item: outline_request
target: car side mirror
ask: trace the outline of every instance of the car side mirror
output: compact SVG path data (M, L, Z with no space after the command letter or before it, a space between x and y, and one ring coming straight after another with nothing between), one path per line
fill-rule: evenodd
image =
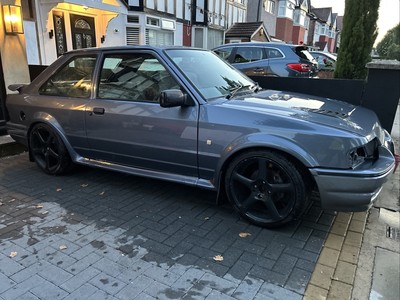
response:
M23 84L11 84L13 85L9 85L8 88L10 90L16 92L14 91L18 91L20 94L22 91L22 89L27 85Z
M185 106L189 106L193 103L188 99L187 95L182 92L181 90L177 89L170 89L168 90L163 90L160 95L159 101L161 107L166 107L164 108L172 107Z

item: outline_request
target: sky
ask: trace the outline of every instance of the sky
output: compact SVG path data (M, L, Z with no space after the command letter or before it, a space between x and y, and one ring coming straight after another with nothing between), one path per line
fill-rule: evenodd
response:
M400 0L380 0L379 18L377 23L378 27L378 36L375 42L375 45L385 36L386 32L397 25L400 21ZM345 4L345 0L311 0L311 5L316 8L328 7L332 7L334 13L338 13L338 15L343 16L344 12Z

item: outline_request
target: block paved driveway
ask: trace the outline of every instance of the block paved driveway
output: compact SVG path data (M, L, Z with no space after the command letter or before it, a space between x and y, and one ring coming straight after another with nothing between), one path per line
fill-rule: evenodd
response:
M26 154L0 159L0 299L219 299L301 299L313 271L321 249L334 218L334 213L323 213L315 203L302 219L281 229L272 230L262 229L241 220L229 205L216 206L214 193L186 186L95 169L79 167L69 175L54 177L42 173L34 163L30 163ZM220 254L224 261L216 261L212 258ZM240 237L238 233L250 233L245 237Z

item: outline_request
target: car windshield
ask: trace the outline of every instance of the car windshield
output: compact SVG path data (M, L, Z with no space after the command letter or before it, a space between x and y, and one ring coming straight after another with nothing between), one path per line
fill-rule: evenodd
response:
M226 63L215 54L209 51L193 49L170 49L165 51L174 63L182 72L186 77L190 81L206 100L219 97L225 97L230 98L240 90L240 92L252 90L253 87L256 86L254 82L244 75Z

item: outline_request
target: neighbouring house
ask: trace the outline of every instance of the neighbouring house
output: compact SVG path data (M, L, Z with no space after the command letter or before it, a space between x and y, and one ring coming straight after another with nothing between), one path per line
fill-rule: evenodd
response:
M293 22L294 12L296 8L296 0L280 0L278 3L278 9L276 25L276 31L275 38L279 39L288 43L293 43Z
M309 35L308 36L309 40L308 44L316 47L322 51L334 52L335 48L336 26L336 16L333 15L331 6L324 8L311 8L311 15Z
M337 54L340 48L341 38L341 34L343 27L343 16L337 16L336 21L336 32L335 47L334 52Z
M253 0L248 3L247 10L247 22L263 22L265 28L268 33L271 37L276 37L277 14L278 0Z
M253 41L262 42L267 42L271 41L270 37L263 23L264 22L248 22L246 23L236 23L231 26L226 32L225 37L225 43L244 42L249 42Z
M296 6L294 12L293 21L292 40L293 44L308 44L308 37L309 25L310 19L309 14L311 7L309 0L296 0Z
M255 0L227 0L226 3L226 29L231 27L234 23L243 23L247 21L247 12L248 4Z

